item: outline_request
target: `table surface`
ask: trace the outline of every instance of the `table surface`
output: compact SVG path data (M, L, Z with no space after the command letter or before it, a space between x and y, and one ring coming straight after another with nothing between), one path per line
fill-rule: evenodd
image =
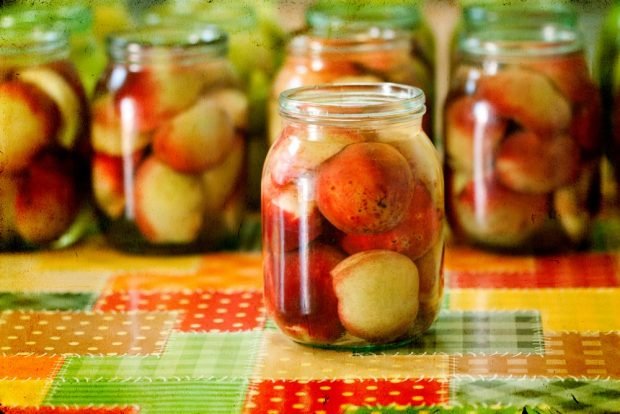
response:
M586 252L541 257L496 255L464 247L448 246L445 263L446 291L444 304L438 320L427 334L408 347L371 354L319 350L298 345L283 337L266 317L262 302L261 256L256 253L230 252L193 256L155 258L123 255L110 249L98 239L64 251L0 255L0 413L324 413L566 413L573 412L596 413L620 412L620 251Z

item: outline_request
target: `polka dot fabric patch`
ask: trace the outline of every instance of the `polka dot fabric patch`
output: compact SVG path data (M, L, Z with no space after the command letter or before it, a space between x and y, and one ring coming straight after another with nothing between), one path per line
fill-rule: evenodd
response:
M176 321L177 313L143 313L139 312L117 313L82 312L28 312L17 311L0 313L0 354L26 354L121 355L126 354L139 355L160 353Z
M265 312L262 301L262 291L196 291L184 290L169 292L141 292L137 291L119 292L113 292L104 296L96 303L95 308L102 311L126 312L131 311L180 311L178 329L182 332L230 332L254 330L263 328L265 323Z
M421 379L395 380L352 380L314 381L266 381L251 385L245 408L245 413L317 413L332 414L341 413L347 406L374 405L418 406L439 404L447 401L449 394L447 383L442 381Z

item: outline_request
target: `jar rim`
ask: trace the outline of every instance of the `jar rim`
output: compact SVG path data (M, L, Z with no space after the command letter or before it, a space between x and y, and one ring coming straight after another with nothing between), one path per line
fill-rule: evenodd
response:
M258 25L258 17L256 11L251 5L247 4L239 5L234 7L226 6L214 3L208 3L207 7L199 9L190 9L181 7L177 9L167 10L147 10L140 18L142 23L146 25L160 25L168 23L190 19L195 22L199 22L208 25L214 25L222 28L228 33L233 33L252 30ZM188 1L187 5L192 5Z
M334 3L330 1L320 1L307 8L305 15L306 23L314 29L327 30L335 30L344 27L361 27L371 25L381 27L393 27L401 29L415 29L421 24L422 18L418 6L415 2L389 3L369 3L365 2L351 3Z
M387 82L360 82L358 83L341 83L306 86L285 90L279 95L279 108L281 116L311 123L327 123L350 124L362 121L401 122L406 119L413 118L421 118L426 110L424 93L419 87Z
M25 55L50 56L54 56L68 51L69 43L68 37L66 32L49 27L35 29L23 27L16 27L9 30L4 30L2 36L0 36L0 55L7 57L13 57Z
M136 29L125 30L111 33L106 37L107 50L110 57L116 61L140 62L144 60L155 59L173 52L176 58L209 58L222 56L226 54L228 45L228 39L226 33L213 24L198 24L187 21L187 25L170 25L166 24L141 26Z
M553 22L553 24L565 27L573 28L577 27L578 21L578 16L575 9L565 4L550 2L546 2L542 4L522 3L505 5L501 4L479 4L465 5L462 10L463 18L466 27L474 28L483 28L490 24L505 24L505 20L500 21L501 19L509 17L513 20L516 13L521 16L519 20L528 22L528 24L536 23Z
M409 50L410 46L410 33L399 29L364 26L356 27L348 26L339 30L329 30L327 33L320 30L311 30L294 36L289 43L288 47L290 54L297 55L307 53L312 53L316 54L325 53L362 53L380 50Z
M520 24L490 26L466 33L459 41L460 52L470 56L518 57L537 57L550 56L573 53L583 50L583 39L579 31L554 24L530 24L526 23Z

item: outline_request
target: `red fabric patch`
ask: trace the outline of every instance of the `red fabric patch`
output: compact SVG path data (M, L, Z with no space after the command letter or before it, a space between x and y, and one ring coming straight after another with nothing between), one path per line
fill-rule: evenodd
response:
M7 414L135 414L139 413L139 409L136 407L114 408L96 408L78 407L74 408L52 407L0 407L0 412Z

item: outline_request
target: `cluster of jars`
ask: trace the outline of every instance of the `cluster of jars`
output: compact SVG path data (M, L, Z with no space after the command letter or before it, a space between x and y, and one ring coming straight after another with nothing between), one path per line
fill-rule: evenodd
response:
M69 54L69 41L75 36L52 25L26 33L13 18L0 46L0 249L5 250L65 246L81 238L95 212L99 229L113 246L126 251L153 253L197 253L234 246L248 206L261 209L265 304L280 330L296 341L321 347L369 349L406 343L427 330L438 315L443 294L443 260L445 229L449 228L455 240L513 252L553 251L587 246L591 223L600 205L600 159L605 147L615 163L616 145L601 130L604 109L613 107L615 77L606 72L604 105L590 73L575 13L565 7L521 8L522 19L512 20L513 7L468 5L453 40L449 89L440 111L436 111L434 41L418 7L409 3L369 4L362 7L320 1L306 11L307 27L286 41L281 29L248 3L239 0L237 5L172 0L135 12L138 26L106 36L105 68L99 58L84 66ZM615 131L614 114L608 116L605 130ZM432 116L442 112L441 123Z

